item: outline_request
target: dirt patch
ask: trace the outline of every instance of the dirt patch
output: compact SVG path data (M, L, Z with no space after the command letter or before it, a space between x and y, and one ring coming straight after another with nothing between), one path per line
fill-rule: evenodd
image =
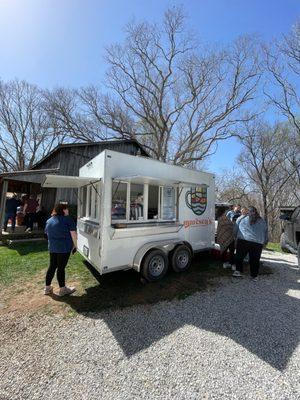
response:
M1 290L1 294L0 315L12 313L16 315L23 314L33 314L39 311L43 311L47 313L66 313L67 307L65 303L61 302L53 302L53 298L57 297L59 296L53 295L53 297L43 295L43 284L45 272L36 275L32 280L17 285L13 285ZM71 281L67 283L71 286L77 286L79 293L84 291L81 287L80 282L76 281ZM54 291L58 292L58 286Z

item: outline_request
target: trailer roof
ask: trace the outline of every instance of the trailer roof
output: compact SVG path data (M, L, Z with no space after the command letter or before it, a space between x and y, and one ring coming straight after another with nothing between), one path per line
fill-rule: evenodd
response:
M184 187L189 187L197 185L201 185L200 184L199 182L193 181L195 182L182 181L166 178L161 178L153 177L138 175L133 175L131 176L121 176L113 178L116 181L129 182L139 184L144 184L146 183L156 185L166 185ZM202 187L204 185L202 184L201 184Z

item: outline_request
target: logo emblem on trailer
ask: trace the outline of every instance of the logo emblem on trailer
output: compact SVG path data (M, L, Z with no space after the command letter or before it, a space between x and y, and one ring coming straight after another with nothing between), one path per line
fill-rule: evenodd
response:
M205 212L207 205L207 193L208 185L204 184L200 186L191 188L190 190L186 192L185 201L186 201L186 205L192 210L194 214L199 215L197 216L201 215Z

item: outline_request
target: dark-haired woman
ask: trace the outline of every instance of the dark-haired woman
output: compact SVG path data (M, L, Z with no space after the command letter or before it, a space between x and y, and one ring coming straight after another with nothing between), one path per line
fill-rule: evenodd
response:
M232 275L236 277L241 277L243 272L243 261L248 252L249 256L250 274L253 280L257 280L260 259L263 247L268 241L267 226L265 221L260 216L256 208L254 207L249 207L249 211L248 216L242 216L236 220L236 228L237 246L235 259L236 263L236 270Z
M48 246L50 254L50 264L46 276L46 285L43 293L50 296L53 292L53 288L51 285L52 280L56 270L57 272L57 278L59 286L59 296L69 295L75 291L75 288L65 286L65 268L68 262L69 257L72 250L76 249L77 245L77 236L75 223L69 216L69 211L67 205L63 204L57 204L54 208L51 215L53 215L46 222L45 232L48 238Z

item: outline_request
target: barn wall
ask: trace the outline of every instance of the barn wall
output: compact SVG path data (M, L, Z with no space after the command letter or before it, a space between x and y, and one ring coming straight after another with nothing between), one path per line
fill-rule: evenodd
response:
M46 169L59 168L60 166L60 160L61 154L59 150L48 157L43 161L39 163L34 167L32 168L33 170L38 169L38 170L42 169Z
M56 193L57 189L53 188L42 188L42 197L41 204L47 213L50 213L52 210L56 202Z

